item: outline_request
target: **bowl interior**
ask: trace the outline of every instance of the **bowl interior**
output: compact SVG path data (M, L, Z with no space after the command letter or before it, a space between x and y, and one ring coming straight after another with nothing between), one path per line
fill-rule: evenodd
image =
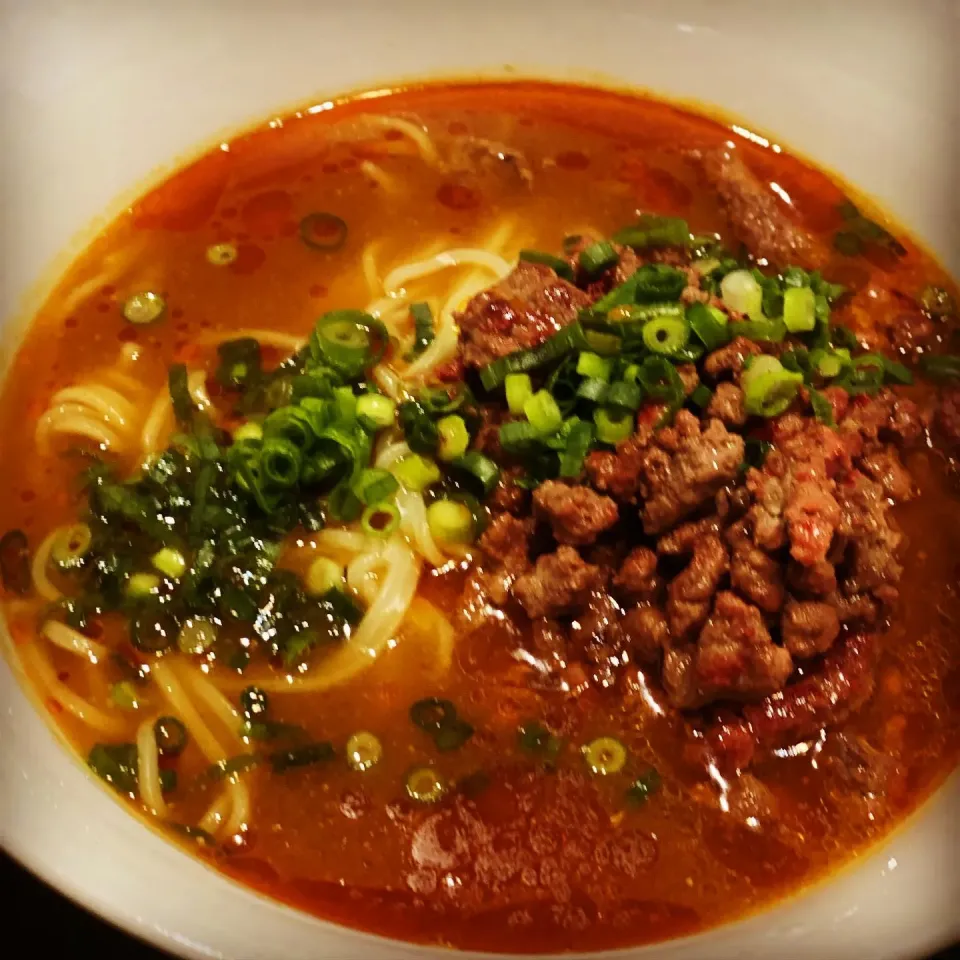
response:
M957 11L948 0L916 4L874 0L866 17L860 4L657 2L556 0L548 7L489 0L475 7L425 0L397 4L381 0L335 8L302 0L282 0L268 5L215 0L132 6L119 0L49 0L41 5L0 0L0 114L10 126L0 158L0 306L9 360L17 329L66 255L78 246L105 212L115 212L155 170L239 127L312 97L316 103L346 91L402 80L451 75L538 75L640 88L719 106L859 185L926 241L955 273L960 272L960 196L954 187L960 115ZM184 855L131 817L67 753L19 686L12 666L0 661L0 841L15 857L70 896L131 931L186 957L393 959L423 955L425 949L387 942L316 921L241 889ZM688 940L627 952L631 955L682 958L702 956L907 957L959 936L960 869L954 856L960 811L960 778L956 777L897 835L835 878L769 912Z

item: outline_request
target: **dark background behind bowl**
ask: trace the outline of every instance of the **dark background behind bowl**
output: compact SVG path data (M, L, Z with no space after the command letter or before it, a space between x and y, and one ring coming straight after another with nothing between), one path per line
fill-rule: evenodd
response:
M94 957L100 960L119 958L126 960L170 960L169 955L145 945L101 921L75 905L35 878L0 851L0 889L8 892L4 904L4 942L28 946L25 955L38 958L59 957ZM928 959L931 960L960 960L960 945Z

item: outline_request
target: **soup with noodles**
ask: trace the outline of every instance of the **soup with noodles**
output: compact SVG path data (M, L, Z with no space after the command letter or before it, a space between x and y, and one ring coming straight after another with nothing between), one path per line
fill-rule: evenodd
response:
M845 186L757 133L650 99L585 88L526 82L423 86L301 110L221 145L163 182L115 220L74 264L33 322L10 370L0 408L0 571L13 655L42 706L99 777L154 826L231 877L325 918L398 938L492 951L596 950L679 936L732 919L795 891L856 855L917 807L955 766L960 748L960 600L957 583L960 345L954 284L923 249Z

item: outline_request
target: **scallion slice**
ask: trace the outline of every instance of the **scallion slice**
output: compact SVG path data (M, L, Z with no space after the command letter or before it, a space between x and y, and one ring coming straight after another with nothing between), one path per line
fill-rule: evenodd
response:
M677 317L662 317L649 321L642 327L642 337L644 345L653 353L669 356L675 355L685 347L689 339L690 328L685 319Z
M323 252L333 252L340 249L344 244L348 231L346 222L341 218L329 212L315 212L307 215L299 223L299 234L304 244L312 249Z
M449 499L439 499L430 504L427 509L427 520L430 531L434 538L446 543L468 544L474 540L475 528L473 516L468 506L461 502Z
M584 460L593 442L594 436L594 426L586 421L578 421L571 428L567 436L565 448L560 456L559 465L559 476L567 478L578 478L582 470Z
M490 494L498 483L500 474L499 468L495 462L480 452L474 450L466 453L450 462L449 467L454 476L459 480L478 497L484 497Z
M414 341L411 352L413 356L418 356L431 344L435 337L434 320L429 304L421 301L410 305L410 313L414 323Z
M721 296L726 306L730 309L746 315L755 320L763 320L762 304L763 292L759 282L749 270L741 269L730 272L722 279L720 284Z
M926 376L935 381L943 382L960 379L960 355L952 354L926 355L920 359L920 368Z
M502 383L508 374L526 372L533 370L559 359L572 350L585 349L588 345L583 327L579 322L574 322L560 330L537 347L512 353L489 364L479 371L480 380L486 390L493 390Z
M442 474L434 461L415 453L411 453L393 464L389 469L404 487L415 492L421 492L440 480Z
M642 391L638 384L621 380L611 384L605 395L603 402L605 406L612 407L628 411L635 411L639 409L642 398Z
M227 242L210 245L205 252L206 259L209 263L215 266L226 266L236 261L238 256L238 250L235 244Z
M594 411L593 418L596 429L596 436L599 441L606 444L615 445L631 435L634 428L634 417L632 412L620 410L610 410L604 407L600 407Z
M693 332L703 344L707 351L714 351L725 345L730 339L727 316L719 309L707 306L702 303L693 303L687 308L686 315L687 322Z
M607 381L609 380L613 364L612 360L589 351L581 351L578 357L576 372L582 376Z
M534 427L541 436L549 435L559 429L563 421L562 413L552 395L546 390L542 389L531 396L524 404L524 413L527 419Z
M333 367L346 377L357 377L381 359L389 342L389 335L384 325L370 314L357 310L338 310L326 314L317 321L310 339L310 350L315 360Z
M419 803L430 804L438 802L446 793L447 785L443 777L431 767L417 767L408 773L405 780L405 786L408 796Z
M380 502L366 507L360 517L360 527L366 533L374 536L387 537L394 533L399 527L401 519L400 511L395 504L387 502Z
M584 760L589 770L595 775L606 776L620 772L626 764L627 758L627 751L621 742L613 737L603 736L595 739L586 744L582 749Z
M635 224L625 228L616 233L613 238L615 242L639 249L669 246L686 246L690 240L689 224L684 219L644 213Z
M366 426L370 426L376 429L383 429L394 424L396 405L394 400L380 394L367 393L357 397L356 410L356 416Z
M579 264L586 274L593 276L619 262L619 256L612 244L606 241L597 241L582 250L579 256Z
M166 311L166 302L160 295L150 291L142 291L134 294L127 299L122 306L122 315L127 321L136 325L146 325L159 321L164 315Z
M783 299L783 320L788 331L792 333L799 333L812 331L816 325L815 302L815 296L813 290L808 287L791 287L784 292Z
M785 369L777 358L764 355L755 358L742 377L746 411L750 414L766 417L776 417L783 413L792 403L803 380L802 375Z
M436 424L439 438L437 449L437 458L443 461L451 461L464 455L470 442L470 436L463 418L457 415L449 415L438 420Z

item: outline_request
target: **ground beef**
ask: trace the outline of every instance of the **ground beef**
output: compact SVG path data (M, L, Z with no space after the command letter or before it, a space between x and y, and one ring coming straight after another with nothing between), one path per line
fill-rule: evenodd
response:
M781 620L781 633L783 644L795 658L806 659L826 651L834 642L840 631L840 621L836 610L829 603L814 601L788 602Z
M547 480L537 487L533 496L535 513L537 517L550 523L554 537L558 543L584 545L593 543L601 533L616 525L619 516L616 503L609 497L599 494L585 486L574 486L555 480Z
M662 587L662 581L657 572L658 559L655 553L647 547L640 546L633 549L624 560L612 583L621 595L631 600L650 600L658 595Z
M706 409L707 415L721 420L725 425L734 427L742 426L746 423L747 417L743 392L740 387L732 383L720 382L717 387Z
M713 611L698 640L695 665L699 691L705 700L718 699L754 699L766 696L782 689L792 671L792 662L789 652L773 643L759 610L730 592L722 592L717 595Z
M783 605L785 595L781 562L758 548L748 538L744 538L734 546L731 559L730 570L731 583L734 589L766 613L777 613Z
M814 240L791 221L767 184L760 181L746 166L735 149L720 147L702 153L699 157L701 167L706 180L715 191L736 239L743 243L754 256L780 267L795 265L811 268L819 266L825 259L825 253Z
M507 467L501 469L497 484L487 501L487 505L494 511L505 511L518 516L527 512L530 498L530 491L518 485L516 480L525 473L522 467Z
M726 774L747 768L761 751L787 746L819 736L823 728L841 725L869 699L873 691L877 640L872 634L850 633L843 637L827 654L818 668L797 682L755 704L744 705L741 716L726 714L705 730L702 736L701 759L706 763L713 763Z
M910 446L922 438L926 425L924 417L915 403L907 397L901 396L884 387L875 396L859 395L851 398L846 415L839 423L838 432L845 436L853 435L868 443L878 440L887 440L901 446Z
M618 444L615 452L607 451L594 451L587 455L585 463L586 472L593 486L598 490L608 493L619 501L631 503L636 500L640 479L640 474L648 448L654 436L654 429L642 423L635 434Z
M712 516L695 521L691 521L681 524L659 538L657 544L657 553L664 555L683 555L691 553L702 538L720 533L721 524L717 516Z
M894 758L875 748L864 738L854 734L838 733L827 739L824 751L824 762L827 768L838 775L843 781L857 789L863 799L871 804L878 814L882 814L888 799L895 799L905 785L905 771Z
M453 139L448 150L447 163L452 172L471 172L484 171L495 173L506 172L520 183L529 186L533 180L533 171L525 156L519 151L502 143L471 136L461 136Z
M744 367L747 358L763 353L762 348L756 343L741 336L737 336L730 343L708 355L704 361L704 371L715 380L719 380L729 376L738 378Z
M960 446L960 387L943 389L936 416L936 423L942 435L951 445Z
M729 567L728 557L726 549L718 536L713 535L702 538L695 544L693 556L688 566L669 583L668 590L667 611L671 634L675 638L680 639L696 633L705 621L710 611L714 594Z
M843 593L848 596L871 593L883 602L888 602L894 598L889 593L899 581L902 571L896 555L902 536L894 526L883 487L860 474L838 490L842 514L839 530L847 539L846 564L849 571L842 584Z
M579 310L587 306L591 300L587 294L557 276L553 270L543 265L521 261L513 271L499 283L471 299L457 319L461 332L462 358L467 366L482 367L496 359L516 351L538 345L554 333L575 320Z
M657 662L663 649L667 647L670 640L670 632L666 616L659 607L646 603L640 603L628 610L620 623L624 646L632 652L633 659L640 664L651 665Z
M859 468L882 487L887 496L897 502L904 502L912 498L914 491L913 480L901 461L899 455L894 447L888 446L865 454L859 460Z
M594 276L586 276L579 263L580 253L592 244L605 238L583 233L565 249L565 259L575 273L577 282L587 293L591 300L598 299L614 287L621 284L631 277L644 262L633 248L612 244L618 255L618 260L615 265Z
M822 596L834 593L837 588L837 579L834 564L825 559L809 566L805 566L794 561L789 562L787 569L787 583L795 593Z
M526 558L533 526L529 519L520 519L508 514L500 514L493 519L480 538L479 545L487 556L504 564L520 554Z
M736 476L744 455L744 442L741 436L729 433L720 420L709 420L704 428L690 411L681 411L677 415L673 426L662 430L655 437L656 445L645 458L641 489L646 498L641 514L645 532L652 534L665 530L709 500L726 484Z
M579 612L571 623L569 634L572 647L580 658L590 664L593 681L603 687L612 687L616 680L616 671L620 664L626 641L623 630L622 609L607 593L594 592L590 597L585 609Z
M604 588L601 567L587 563L572 546L562 545L555 552L540 556L532 569L520 576L513 585L512 592L530 618L553 617L572 612L586 605L592 592Z

